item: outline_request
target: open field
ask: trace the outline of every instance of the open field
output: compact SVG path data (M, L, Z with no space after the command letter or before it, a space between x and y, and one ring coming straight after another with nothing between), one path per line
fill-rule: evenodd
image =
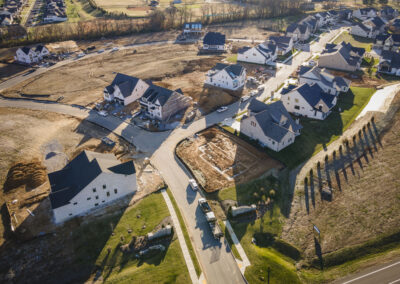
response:
M78 0L65 0L66 8L66 12L68 19L69 22L73 22L90 20L102 16L101 12L91 7L88 1Z
M347 32L343 32L334 42L336 44L340 43L343 41L350 43L354 46L356 47L365 48L367 52L370 52L373 44L375 42L371 39L369 39L357 36L352 35Z
M208 192L215 191L251 180L260 176L272 169L282 169L282 164L238 138L215 127L203 131L194 137L184 141L179 144L176 150L177 154L189 168L192 172L201 186Z

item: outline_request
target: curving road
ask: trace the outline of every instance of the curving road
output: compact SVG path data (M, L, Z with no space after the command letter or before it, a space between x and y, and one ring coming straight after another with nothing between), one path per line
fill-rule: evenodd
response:
M161 173L164 179L171 189L181 211L205 277L208 283L246 283L225 239L218 241L214 240L204 216L198 208L197 204L200 194L191 190L188 181L191 176L175 157L174 153L176 145L184 138L191 136L209 126L216 124L246 108L248 103L241 103L237 102L229 106L228 110L222 113L212 113L188 125L183 126L172 131L152 133L141 129L133 125L123 122L114 116L102 117L95 112L86 109L63 104L38 102L28 100L10 99L0 99L0 107L22 108L54 112L84 119L101 126L124 138L136 146L137 150L144 152L150 157L151 161ZM262 100L269 95L271 90L274 90L297 69L299 65L311 56L311 52L303 52L281 67L276 75L265 83L265 92L259 96ZM38 71L26 76L18 76L0 84L0 90L11 87L29 78L66 64L74 60L67 60L46 69L41 67ZM334 30L321 37L319 41L312 45L313 52L320 52L324 46L340 30Z

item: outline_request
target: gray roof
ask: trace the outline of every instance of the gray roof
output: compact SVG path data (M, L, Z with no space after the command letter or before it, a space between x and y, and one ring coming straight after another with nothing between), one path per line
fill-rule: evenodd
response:
M238 49L238 53L241 54L245 53L247 50L251 49L251 47L250 46L246 46Z
M385 26L385 22L381 19L383 18L377 17L375 17L371 20L372 22L375 26L375 27L380 28L383 26Z
M310 85L305 83L296 88L292 90L292 92L297 91L307 102L310 106L317 110L318 108L318 103L319 103L321 99L327 106L330 110L334 105L333 102L336 96L325 93L321 87L317 84L314 84Z
M367 33L371 31L371 29L362 23L357 22L356 21L355 26L357 26L363 30L363 31L367 32Z
M161 106L165 105L165 104L173 94L174 92L175 91L155 85L150 85L150 87L144 92L143 97L149 102L153 103L153 104L158 100Z
M349 65L354 66L361 62L363 56L365 52L365 48L360 48L354 47L349 43L343 42L337 45L333 44L326 44L324 51L323 49L322 55L327 54L333 53L337 52L341 54L344 59L346 60Z
M51 192L49 196L52 209L61 207L69 203L72 198L74 197L93 181L98 176L102 173L105 172L117 174L130 175L136 172L133 162L120 163L113 154L105 154L88 151L83 151L75 158L67 164L64 168L59 171L53 172L48 175L51 187Z
M284 49L288 48L290 43L292 39L291 37L285 36L272 36L268 39L271 41L275 43L278 47L279 48Z
M257 104L256 108L260 110L254 117L262 129L265 136L269 137L275 141L280 142L285 136L289 132L296 132L302 128L302 126L294 121L286 109L281 101L277 101L268 105L261 102L260 103L266 105L262 107L259 103L253 103L253 108Z
M228 64L218 63L210 70L217 71L225 70L232 79L233 79L241 75L245 70L246 69L242 66L238 64L234 64L230 65Z
M334 76L327 71L326 69L322 69L316 66L311 68L302 66L300 69L299 73L299 77L310 78L311 73L314 77L318 78L316 80L331 88L336 88L335 84L339 87L345 87L343 86L349 87L351 82L349 80L339 76Z
M224 45L225 43L225 35L222 34L218 32L209 32L204 36L203 40L203 44L214 45Z
M106 89L109 93L113 93L115 88L114 87L114 86L118 86L124 98L129 97L132 93L140 79L138 78L119 73L118 72L114 79L110 85L106 87Z
M392 68L396 68L396 69L400 68L400 53L399 53L392 51L387 50L383 50L381 54L380 60L380 64L384 62L387 62L390 66Z

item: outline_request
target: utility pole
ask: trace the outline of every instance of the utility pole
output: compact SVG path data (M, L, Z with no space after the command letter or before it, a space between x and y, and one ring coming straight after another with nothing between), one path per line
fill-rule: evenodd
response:
M269 266L267 271L268 271L267 279L267 283L269 284L270 282L270 268Z

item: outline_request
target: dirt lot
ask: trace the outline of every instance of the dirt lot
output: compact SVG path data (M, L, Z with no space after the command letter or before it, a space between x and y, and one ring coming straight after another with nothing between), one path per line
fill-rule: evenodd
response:
M303 190L297 190L291 214L292 218L287 223L283 231L283 238L301 248L305 253L305 257L309 259L315 257L315 247L312 229L312 224L317 225L321 232L321 244L322 254L333 252L345 247L360 244L383 235L397 233L400 225L400 199L398 179L400 150L399 152L400 111L396 111L393 122L389 123L389 127L380 138L379 143L373 125L362 134L363 140L357 140L358 149L362 149L366 144L370 145L361 157L351 163L347 162L344 167L340 157L334 165L338 170L331 170L331 182L333 190L332 202L323 200L319 191L319 180L317 170L314 171L313 187L303 185ZM350 145L354 150L354 143L350 140ZM384 122L378 122L378 129ZM326 176L324 166L322 176Z
M176 150L177 154L191 170L199 183L207 192L211 192L245 182L261 176L269 170L273 168L281 169L283 165L237 137L226 132L218 128L214 127L201 132L195 137L186 140L179 144Z

